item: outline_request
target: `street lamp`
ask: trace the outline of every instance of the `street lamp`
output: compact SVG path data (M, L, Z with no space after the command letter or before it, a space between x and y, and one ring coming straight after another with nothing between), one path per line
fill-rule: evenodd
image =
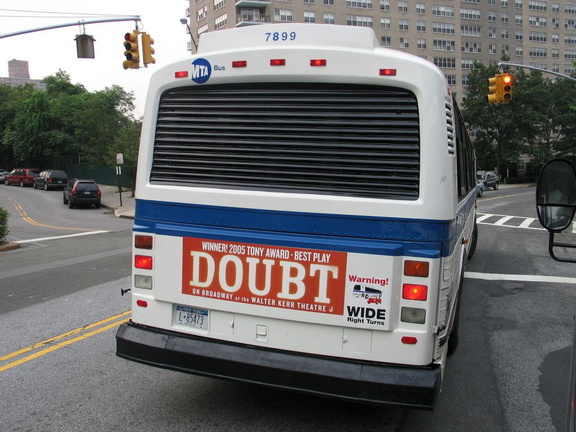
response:
M181 18L180 21L183 25L186 25L187 30L190 35L191 41L194 46L196 51L198 50L198 47L195 41L193 36L189 24L188 26L188 22L187 18Z

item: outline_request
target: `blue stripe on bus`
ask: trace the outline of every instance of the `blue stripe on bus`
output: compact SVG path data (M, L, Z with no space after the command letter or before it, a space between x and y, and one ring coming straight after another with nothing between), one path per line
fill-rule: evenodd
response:
M144 200L136 200L136 214L134 231L145 232L182 237L193 237L258 244L399 256L401 255L426 258L434 258L450 255L463 224L457 224L457 219L445 221L385 218L375 217L276 211L208 206ZM468 214L475 201L470 200L462 204L459 211Z

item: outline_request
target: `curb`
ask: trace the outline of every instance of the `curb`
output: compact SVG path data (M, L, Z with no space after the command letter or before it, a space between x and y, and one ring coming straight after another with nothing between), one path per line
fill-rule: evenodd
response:
M0 252L14 250L20 248L20 243L13 242L5 244L1 245L0 246Z

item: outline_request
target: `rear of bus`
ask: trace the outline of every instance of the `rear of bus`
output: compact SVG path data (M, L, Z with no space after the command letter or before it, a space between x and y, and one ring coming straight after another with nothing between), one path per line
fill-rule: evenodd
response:
M180 371L363 402L432 408L440 387L450 331L454 319L473 213L474 191L470 189L470 200L459 200L453 105L443 74L430 62L399 52L378 47L371 29L301 24L276 24L202 34L198 55L157 70L151 81L143 125L138 168L131 321L118 329L116 354L127 359Z

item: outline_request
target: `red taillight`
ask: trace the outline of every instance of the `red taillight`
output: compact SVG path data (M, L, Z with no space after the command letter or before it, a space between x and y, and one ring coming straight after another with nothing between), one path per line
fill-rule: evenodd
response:
M101 196L101 191L99 187L97 186L96 185L97 189L97 195L100 196Z
M326 66L327 64L327 60L325 59L313 59L311 60L310 61L310 66L316 67L321 66Z
M141 307L147 307L148 303L144 300L139 299L139 300L136 301L136 304Z
M395 70L397 69L380 69L379 71L379 75L382 76L396 76L397 71Z
M427 291L428 287L426 285L408 284L404 284L403 287L402 299L423 301L427 300Z
M143 269L150 270L153 268L153 259L151 256L135 255L134 260L134 266L139 269Z
M247 61L243 60L241 61L233 61L232 63L232 67L235 68L242 68L247 67Z
M270 61L270 65L273 66L283 66L286 64L286 60L284 59L271 59Z
M415 345L417 342L417 338L415 337L409 336L405 336L401 338L402 343L406 344Z
M188 77L188 71L179 71L175 72L175 78L184 78Z
M75 187L71 190L70 194L71 192L71 195L76 195L77 193L77 189Z

